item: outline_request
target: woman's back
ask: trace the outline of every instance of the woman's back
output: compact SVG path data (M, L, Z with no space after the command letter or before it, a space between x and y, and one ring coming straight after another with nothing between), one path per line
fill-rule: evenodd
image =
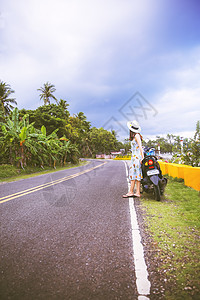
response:
M141 158L141 155L138 143L135 141L135 140L134 138L132 142L131 140L131 149L133 158L135 156L137 156L137 158Z

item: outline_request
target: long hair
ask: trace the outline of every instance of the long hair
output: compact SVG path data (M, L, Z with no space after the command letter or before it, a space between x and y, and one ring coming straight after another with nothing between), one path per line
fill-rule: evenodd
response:
M131 141L136 137L134 136L138 133L134 132L133 133L130 129L129 134L129 140ZM138 134L139 134L142 142L143 138L141 134L139 132Z

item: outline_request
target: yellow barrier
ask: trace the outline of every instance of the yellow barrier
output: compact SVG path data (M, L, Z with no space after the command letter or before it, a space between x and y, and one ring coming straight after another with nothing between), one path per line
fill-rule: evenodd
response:
M167 174L166 169L166 163L162 161L158 161L163 175Z
M184 179L184 173L187 168L193 168L192 166L177 164L173 163L169 163L168 166L168 172L169 176L173 177L174 179L175 177Z
M189 168L190 168L190 169L194 167L187 165L179 165L178 168L178 176L179 174L178 178L180 178L184 179L185 177L185 170Z
M185 168L184 171L184 181L185 185L186 185L193 188L194 189L198 191L200 191L200 167L193 167L191 168Z
M164 174L168 174L168 167L169 163L165 163L165 171L166 173Z
M172 163L168 164L168 172L169 176L174 177L178 177L178 167L177 169L176 164Z
M161 170L163 175L167 174L172 177L175 177L184 179L184 169L187 168L192 168L192 166L185 165L173 163L167 163L162 161L158 161L160 165Z
M168 174L168 171L169 163L167 163L162 161L158 161L163 175Z
M131 160L131 159L130 155L129 157L117 157L113 159L115 160Z
M160 167L163 175L167 174L170 176L175 178L175 177L184 179L184 181L185 185L186 185L193 188L198 191L200 191L200 167L194 167L187 165L171 163L167 163L160 161L159 160Z
M178 167L177 165L178 172L178 176L176 177L184 179L184 169L188 166L183 165L179 165ZM190 167L189 165L188 167Z

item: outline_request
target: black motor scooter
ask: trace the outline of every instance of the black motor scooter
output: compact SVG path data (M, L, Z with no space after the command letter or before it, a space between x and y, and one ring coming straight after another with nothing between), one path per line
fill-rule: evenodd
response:
M147 192L148 193L153 193L156 200L159 201L161 200L161 196L164 192L167 182L167 178L163 177L162 172L160 168L160 166L155 155L155 151L152 147L151 149L146 147L145 149L144 147L144 158L142 161L142 170L143 178L141 181L143 191Z

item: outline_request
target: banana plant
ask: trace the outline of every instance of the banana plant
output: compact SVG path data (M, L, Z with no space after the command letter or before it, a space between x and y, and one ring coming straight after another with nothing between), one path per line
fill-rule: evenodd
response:
M15 161L19 161L21 165L22 168L24 168L25 156L25 149L27 153L28 151L28 147L27 149L26 141L29 135L34 132L34 130L33 123L29 125L29 120L27 115L25 115L19 122L19 112L17 108L16 107L13 111L11 119L9 118L8 117L5 123L0 123L3 135L2 139L3 141L3 150L5 154L9 148L9 159L11 164Z
M65 167L67 157L69 153L69 159L74 162L78 161L77 160L77 157L80 153L77 146L74 144L64 136L65 137L60 138L60 139L62 142L62 151L63 163Z
M11 164L16 160L16 156L18 156L19 144L18 145L19 140L20 126L19 128L18 117L18 109L15 108L12 115L12 118L7 118L5 122L2 122L0 123L2 131L1 142L2 140L2 149L1 149L4 154L9 153L9 160Z
M55 168L57 158L56 157L56 156L59 152L60 148L58 144L59 141L56 132L59 130L57 129L55 130L49 135L46 134L46 127L43 125L40 130L36 130L36 132L33 136L37 138L37 141L39 149L39 157L41 160L41 167L43 167L45 163L48 163L50 157L50 166L51 164L51 160L55 161L54 162L54 166Z
M61 139L60 137L60 141L62 141L62 149L63 159L63 163L64 167L66 165L66 161L68 153L72 152L71 151L71 143L64 135Z
M77 146L73 144L65 137L59 139L57 135L58 129L54 130L51 134L47 135L47 131L45 126L43 126L39 129L34 128L34 123L29 124L29 116L24 114L23 119L19 120L19 112L17 108L15 108L11 116L7 118L6 122L0 122L1 130L0 142L1 152L8 156L11 164L19 162L23 169L27 164L40 164L42 168L43 166L52 162L53 160L54 168L56 168L56 164L58 160L62 160L65 166L68 156L70 160L75 161L77 160L78 151Z

